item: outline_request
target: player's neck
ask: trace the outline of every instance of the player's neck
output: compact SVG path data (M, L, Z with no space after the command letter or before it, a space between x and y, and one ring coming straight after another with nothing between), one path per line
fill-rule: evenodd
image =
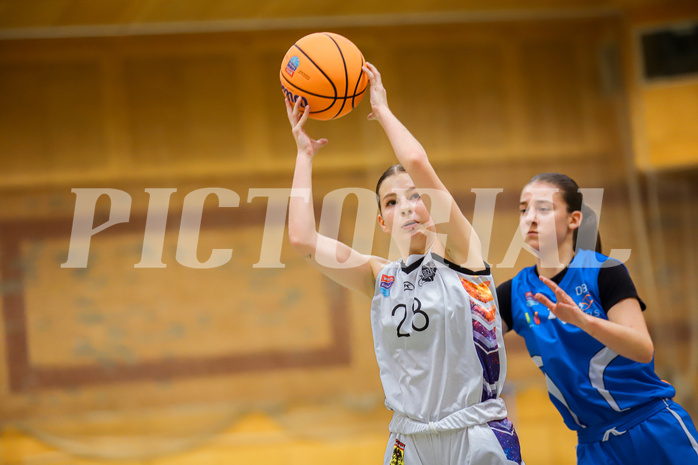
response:
M404 261L411 255L423 255L430 251L434 245L436 236L432 234L427 234L414 237L410 240L409 245L403 247L399 247L400 253Z
M563 246L557 248L556 253L538 257L536 267L538 274L547 278L551 279L567 267L571 263L575 253L573 247L563 245Z

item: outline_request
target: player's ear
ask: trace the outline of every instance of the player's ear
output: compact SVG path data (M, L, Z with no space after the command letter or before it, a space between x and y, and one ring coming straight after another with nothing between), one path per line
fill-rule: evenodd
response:
M381 214L377 214L379 215L377 216L378 222L381 227L382 231L388 233L390 232L386 225L385 221Z
M579 228L581 224L583 216L582 212L580 211L575 211L569 214L569 228L573 230Z

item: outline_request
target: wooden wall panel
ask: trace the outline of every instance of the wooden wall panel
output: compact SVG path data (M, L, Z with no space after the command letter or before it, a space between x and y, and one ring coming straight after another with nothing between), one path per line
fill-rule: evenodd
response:
M271 403L270 423L284 417L294 402L315 402L339 396L350 408L380 411L368 434L382 448L386 424L364 299L348 294L345 321L333 321L320 277L284 243L284 271L252 269L260 248L264 200L247 203L249 187L289 188L295 152L278 82L279 61L293 41L311 31L271 31L179 36L0 42L1 84L12 92L2 117L1 164L10 168L0 175L0 214L4 245L11 228L21 248L20 264L38 268L27 288L26 312L33 391L11 391L2 385L7 417L66 417L74 434L86 436L99 428L75 413L105 410L117 413L116 428L127 433L144 418L152 423L153 433L168 420L171 406L179 416L172 428L184 428L191 417L177 409L183 405L214 409L213 401L234 409ZM627 224L627 193L614 104L598 85L597 47L618 33L616 20L575 21L364 28L337 30L352 39L382 72L392 108L424 144L447 185L452 188L468 217L472 216L473 187L504 188L496 207L490 255L497 281L510 278L515 269L497 267L515 233L519 190L534 173L554 170L569 173L585 187L605 187L616 193L601 230L613 229L618 248L635 246ZM370 108L367 97L352 114L333 122L308 122L309 134L331 140L316 159L316 199L335 188L360 186L371 189L381 171L395 160L379 124L365 120ZM133 199L132 224L125 225L127 235L100 233L93 242L101 261L82 274L57 268L65 256L74 203L71 187L103 186L128 190ZM182 198L193 189L208 186L225 186L240 194L240 206L231 213L208 202L222 228L208 222L202 234L202 254L214 247L233 247L235 259L247 259L239 269L221 267L213 272L184 270L172 259ZM139 258L147 201L145 187L177 187L170 206L173 230L167 232L166 270L150 270L147 279L131 267ZM305 416L292 426L261 429L260 443L292 430L308 430L320 417L348 451L353 438L329 408L324 416ZM520 346L513 343L511 360L528 361L511 369L509 384L544 382ZM56 239L33 240L23 227L49 224ZM260 372L252 370L246 352L266 352ZM529 439L553 433L546 416ZM378 232L373 247L387 253L389 241ZM352 204L349 200L342 231L351 232ZM54 302L67 322L48 310L46 302ZM645 258L635 255L629 267L636 270ZM143 407L154 408L150 418L138 416ZM0 363L0 378L9 379L8 368ZM266 444L247 455L270 453ZM213 463L222 455L212 454L199 463ZM340 340L331 325L347 328ZM45 99L31 93L43 85ZM17 322L0 322L0 332ZM523 252L517 266L532 259ZM13 282L2 289L13 295ZM304 359L306 348L317 357ZM237 318L248 331L234 327ZM338 351L313 351L336 346ZM573 455L571 446L559 454ZM68 339L52 344L62 334Z
M674 171L688 168L693 169L698 166L698 134L694 122L698 117L698 77L695 73L670 78L647 80L644 76L640 38L642 32L689 23L696 23L698 19L698 4L694 2L679 2L652 6L634 8L630 10L625 25L624 43L625 63L624 76L628 89L628 95L633 127L633 145L635 162L640 169L646 172L657 171Z
M685 78L678 81L646 86L641 93L644 109L645 130L643 135L646 142L646 162L641 165L645 168L662 170L671 169L680 169L688 167L698 167L698 130L695 125L698 120L698 76L690 78Z
M480 151L496 150L510 143L507 136L512 134L512 122L508 109L511 99L511 89L507 87L507 66L504 47L495 44L476 44L461 46L446 46L447 53L451 56L459 56L459 58L448 63L446 71L457 84L450 88L447 99L448 119L445 132L461 137L457 144Z
M207 55L199 57L177 56L133 57L124 59L124 81L132 144L130 154L135 164L154 165L172 163L190 164L194 163L231 162L241 155L239 150L244 126L246 89L240 75L241 63L233 56Z
M586 142L583 130L584 116L581 103L586 96L582 91L582 72L578 59L579 54L573 41L537 41L525 43L522 47L522 59L526 66L527 72L522 74L523 86L523 94L525 98L525 140L528 145L553 146L570 146Z
M32 172L50 172L58 170L88 169L105 165L106 142L104 105L101 96L103 74L98 62L68 60L62 61L4 64L0 66L0 154L5 175Z
M1 87L10 97L3 104L2 157L17 176L0 178L0 187L58 185L98 180L149 179L198 176L282 174L292 169L294 151L277 78L282 55L304 31L278 31L180 36L100 38L45 41L16 41L0 44ZM609 106L599 88L596 57L602 34L612 34L616 27L610 20L538 24L454 25L386 28L378 33L368 29L339 30L360 46L366 58L380 67L394 111L416 132L436 163L500 162L605 156L615 149L609 141L615 129L600 117ZM379 126L364 123L370 109L368 95L352 114L332 122L311 122L308 127L314 137L328 137L334 154L317 158L320 170L372 169L392 163L392 155Z

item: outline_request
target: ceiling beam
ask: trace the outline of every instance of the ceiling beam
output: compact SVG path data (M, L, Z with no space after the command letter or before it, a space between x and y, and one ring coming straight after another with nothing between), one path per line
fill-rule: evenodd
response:
M610 17L619 15L622 11L615 7L596 7L591 8L557 9L532 9L489 11L455 11L408 13L397 13L374 15L350 15L246 19L180 22L155 22L123 24L9 28L0 29L0 40L44 39L63 38L185 34L227 32L307 29L328 30L335 28L354 27L374 27L416 25L483 23L489 22L576 19Z

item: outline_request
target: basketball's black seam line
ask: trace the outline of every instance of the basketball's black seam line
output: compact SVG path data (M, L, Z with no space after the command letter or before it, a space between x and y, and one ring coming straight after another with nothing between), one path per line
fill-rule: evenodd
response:
M334 43L338 50L343 63L345 76L345 90L344 95L348 95L348 73L346 61L343 55L341 48L334 38L330 35L326 33L324 34ZM335 118L339 116L343 110L346 103L346 99L344 99L340 108L333 118Z
M363 94L367 90L365 89L358 93L352 95L348 95L343 97L337 96L331 96L313 93L302 88L292 82L281 73L281 77L291 86L309 95L329 99L338 99L336 100L342 99L347 100L345 99L355 98Z
M289 86L307 94L313 96L322 98L331 99L331 104L325 108L318 110L313 111L312 109L310 112L311 114L324 112L328 110L336 103L337 97L326 96L312 93L305 90L299 87L290 81L281 73L281 77L286 81Z
M308 92L292 83L288 80L285 76L281 75L285 81L289 84L289 86L313 96L332 100L332 103L328 106L322 109L314 111L311 109L310 114L322 113L330 109L334 105L336 104L336 101L340 99L345 101L350 98L354 99L366 91L366 88L358 94L344 97L334 97L316 94Z
M318 110L310 111L311 114L324 112L330 109L336 103L337 97L326 96L312 93L301 88L290 81L281 73L282 78L286 81L289 86L298 90L305 93L305 94L313 96L322 98L331 99L331 103L326 107Z
M362 55L361 60L361 70L356 83L354 90L354 97L352 97L352 109L356 107L354 101L357 94L356 94L359 84L364 73L363 71L364 59Z
M326 73L316 64L308 54L301 49L297 44L294 44L295 47L308 58L313 65L325 76L328 81L332 85L335 95L336 96L333 98L337 98L337 91L336 87L334 83Z
M336 103L337 95L337 90L335 85L329 77L312 59L309 55L296 44L293 44L325 77L330 84L332 85L335 95L334 97L324 96L316 94L306 91L299 87L289 81L284 77L289 83L298 89L302 90L308 94L318 97L333 99L331 103L325 108L313 111L312 109L310 112L311 114L318 113L322 113L330 109Z

